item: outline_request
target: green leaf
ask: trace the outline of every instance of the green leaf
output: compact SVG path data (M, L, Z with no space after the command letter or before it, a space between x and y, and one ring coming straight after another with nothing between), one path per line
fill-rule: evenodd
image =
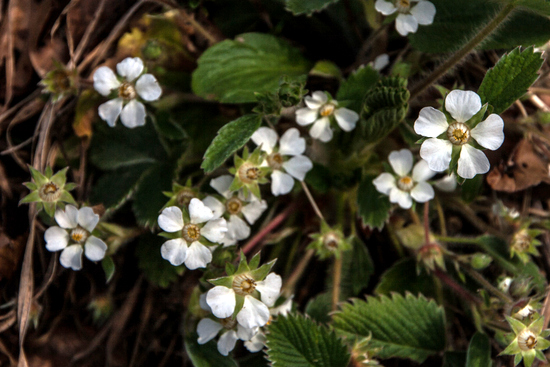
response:
M462 187L461 197L464 202L468 204L474 201L478 196L481 192L483 188L484 176L482 175L476 175L474 178L466 180Z
M332 310L332 295L330 292L326 292L320 294L309 300L306 306L305 313L311 317L314 320L320 323L327 324L331 321L330 314Z
M472 338L470 342L467 354L466 367L491 367L492 363L491 358L491 350L490 341L487 335L483 334L477 331Z
M222 127L206 151L203 162L201 166L205 171L205 173L210 173L224 162L235 152L247 143L251 136L261 125L261 117L258 115L245 115Z
M309 74L309 75L313 76L317 76L329 78L335 78L339 80L342 78L342 73L340 69L337 65L330 61L326 60L322 60L315 63Z
M363 224L373 228L382 229L386 220L388 219L390 214L391 204L388 197L378 192L372 182L377 177L373 175L368 175L363 178L357 190L357 197L358 211L363 221Z
M115 272L115 264L111 256L105 256L101 263L102 265L103 271L104 269L106 279L106 283L110 282Z
M150 165L145 164L122 168L109 172L101 176L92 188L90 199L91 202L96 204L101 203L107 208L111 208L118 207L124 203L132 197L144 172Z
M347 366L350 358L347 348L337 336L334 332L329 332L328 328L318 325L310 319L299 315L290 315L287 317L278 317L276 322L271 323L268 327L267 340L267 356L274 367L281 366L306 367L311 366L329 367L334 366Z
M347 108L351 109L360 114L363 101L367 93L376 83L379 79L379 73L370 66L367 65L358 69L349 76L346 80L342 82L336 96L336 100L341 101L351 101L347 107Z
M228 356L224 356L219 353L216 342L212 341L202 345L199 345L197 341L198 337L196 331L188 334L184 341L185 352L186 352L194 367L238 367L237 362L232 358Z
M233 40L226 40L215 45L206 50L198 60L198 66L192 76L192 88L195 94L207 99L217 100L223 103L241 103L256 102L254 92L275 92L279 85L279 79L284 75L294 78L309 72L310 64L301 54L298 49L291 46L285 41L271 35L256 33L246 33L238 36Z
M286 10L290 11L295 15L307 14L308 15L321 11L330 5L335 3L340 0L285 0Z
M433 278L425 272L417 273L417 265L415 260L411 258L406 258L397 262L390 268L383 273L379 282L374 292L379 295L389 295L394 292L404 295L408 292L415 294L422 294L427 297L436 297L435 291L436 287Z
M153 226L156 222L161 210L166 202L166 198L161 192L171 190L174 169L172 165L168 163L157 164L144 173L141 179L134 195L134 201L132 207L138 223L147 226Z
M173 282L184 272L185 268L183 265L177 267L172 265L166 260L161 257L160 249L165 239L148 233L139 237L139 241L136 250L136 255L138 259L138 266L143 272L146 278L152 283L162 288L166 288Z
M343 260L341 286L341 296L345 298L358 295L360 291L368 286L371 275L374 273L374 267L372 259L365 244L355 236L353 242L353 249L343 253Z
M464 352L452 351L448 351L444 353L443 367L464 367L466 363L466 353Z
M393 294L391 299L385 296L379 298L369 297L366 301L354 299L352 304L346 303L342 305L342 311L333 315L333 325L337 332L348 338L365 338L372 334L370 345L374 348L382 348L376 355L382 359L395 357L412 359L420 364L430 356L445 350L445 317L443 308L421 296L417 298L408 293L405 297L398 294Z
M543 14L547 16L550 16L550 2L547 1L549 0L514 0L515 4L518 6L524 7L533 11L537 13L538 14Z
M541 57L541 53L535 53L533 47L530 47L521 52L518 47L501 58L494 67L488 70L479 88L478 92L483 103L488 103L494 107L494 113L499 114L505 110L515 101L524 95L528 89L538 77L538 72L544 60Z

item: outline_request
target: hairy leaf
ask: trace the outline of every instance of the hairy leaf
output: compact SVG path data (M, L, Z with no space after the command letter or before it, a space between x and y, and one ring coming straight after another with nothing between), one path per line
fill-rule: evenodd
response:
M491 367L492 363L491 358L491 348L489 339L487 335L477 332L476 332L472 338L470 342L467 354L466 367Z
M342 82L336 96L336 100L341 101L349 101L347 108L351 109L360 114L363 101L367 93L375 84L379 78L378 72L369 66L365 66L350 74L346 80Z
M374 271L374 267L372 259L365 244L356 237L352 241L353 245L353 249L343 253L343 268L341 284L341 288L342 298L346 297L357 296L362 289L368 286L370 278Z
M372 182L376 176L372 175L367 175L362 180L357 191L357 197L358 211L363 221L363 224L373 228L382 229L386 220L388 219L390 214L391 204L388 197L378 192Z
M515 0L515 4L517 5L533 11L537 13L538 14L542 14L548 16L550 16L550 3L546 0Z
M382 274L380 281L375 289L375 293L379 295L389 295L394 292L404 295L408 292L415 294L419 294L420 293L427 297L436 297L434 279L424 271L419 274L417 272L417 264L415 259L410 258L406 258L397 262ZM403 279L407 279L406 283Z
M285 0L286 9L291 12L295 15L306 14L310 15L315 12L321 11L330 5L339 1L340 0Z

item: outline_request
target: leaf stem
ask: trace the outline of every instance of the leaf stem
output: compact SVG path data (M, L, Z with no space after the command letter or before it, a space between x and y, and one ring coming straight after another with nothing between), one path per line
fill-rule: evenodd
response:
M335 257L334 262L334 274L333 278L332 301L332 311L336 311L340 296L341 277L342 271L343 260L342 259L342 254L339 255L341 256Z
M450 288L454 290L461 298L466 299L478 305L482 304L482 300L473 295L459 284L451 278L444 272L437 268L436 267L434 274L444 283Z
M307 250L305 254L300 261L293 272L286 281L281 293L283 295L286 297L290 297L294 293L294 289L297 282L305 270L309 262L314 254L314 250L310 249L311 250Z
M325 221L324 217L316 203L314 199L305 182L304 181L300 181L300 182L305 193L316 215L323 221Z

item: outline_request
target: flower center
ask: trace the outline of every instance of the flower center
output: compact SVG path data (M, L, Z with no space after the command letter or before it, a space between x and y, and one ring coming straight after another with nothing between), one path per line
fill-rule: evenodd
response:
M48 182L40 187L39 192L39 197L43 200L41 201L50 202L54 202L58 200L61 195L62 190L60 190L58 186L54 183L52 182Z
M455 122L448 127L447 132L447 136L450 142L454 145L460 146L465 144L469 141L471 136L469 128L463 123Z
M512 247L518 252L524 252L528 250L530 246L531 242L531 238L525 230L523 230L515 234L513 239L513 243Z
M235 293L244 296L252 294L256 288L256 281L252 278L251 278L246 274L240 274L234 278L232 286Z
M119 88L119 97L124 99L126 100L135 99L136 97L136 93L135 89L133 85L127 82L124 82Z
M260 174L260 170L257 166L253 165L247 162L242 164L238 171L238 175L240 179L243 183L247 184L251 183L259 178Z
M410 7L410 0L398 0L396 6L398 12L405 13L409 11Z
M323 117L331 116L335 109L335 106L331 103L326 103L320 110L320 115Z
M279 170L284 162L283 156L279 153L278 152L272 154L267 157L267 161L270 167L276 170Z
M535 334L531 331L527 329L521 332L518 336L518 343L520 350L524 351L528 351L532 349L534 349L537 344L537 338Z
M192 242L197 241L200 237L200 229L197 225L193 224L188 224L186 225L185 225L182 231L182 237L188 242Z
M331 232L325 235L323 241L324 246L331 251L335 251L338 247L340 238L335 234Z
M70 237L74 242L81 243L85 242L89 235L89 232L83 228L79 226L78 226L70 232Z
M235 320L231 317L226 317L228 318L221 319L219 320L222 326L226 329L231 329L235 327L237 322L236 320Z
M195 198L195 194L190 190L186 189L182 189L177 195L176 202L181 206L188 206L191 200L191 199Z
M412 178L408 176L403 176L405 177L400 178L397 183L398 188L403 191L409 191L413 188L414 184L413 180Z
M226 204L226 208L228 212L232 215L236 215L240 213L243 205L241 200L236 197L233 197L227 201Z

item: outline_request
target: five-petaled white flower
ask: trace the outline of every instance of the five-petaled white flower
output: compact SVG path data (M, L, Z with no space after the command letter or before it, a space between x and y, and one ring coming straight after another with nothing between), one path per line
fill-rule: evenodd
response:
M185 263L187 268L193 270L201 267L205 267L212 259L212 253L202 242L206 240L216 243L220 243L223 239L227 230L227 224L224 218L215 218L211 209L206 206L197 197L190 200L189 209L189 215L190 219L189 223L184 223L183 214L180 208L173 206L164 209L158 218L158 223L161 229L169 233L180 232L181 237L169 240L164 243L161 248L161 254L163 258L169 261L172 265L177 266Z
M426 161L421 160L413 167L413 157L411 152L406 149L401 149L403 150L390 152L389 161L396 175L388 173L381 173L373 182L377 190L382 193L389 196L391 203L398 203L401 208L406 209L412 207L412 199L422 203L432 199L434 196L434 191L431 185L425 181L437 174L429 168ZM412 176L409 175L412 168Z
M80 270L82 266L82 251L90 261L101 261L104 257L108 246L100 239L91 235L99 220L99 215L95 214L90 207L85 207L78 209L72 205L67 205L64 210L58 209L55 213L55 219L59 226L54 226L47 229L44 236L47 250L52 252L63 250L60 257L60 262L62 266L76 270Z
M396 19L396 29L400 35L405 36L409 33L414 33L418 30L418 25L428 25L432 24L436 12L436 8L430 1L422 0L399 0L393 1L377 0L375 4L375 9L385 15L390 15L396 12L399 13ZM416 5L412 5L411 3L417 3Z
M472 129L470 120L482 109L481 98L474 92L470 91L452 90L445 99L445 108L452 118L450 122L444 113L431 107L426 107L421 110L418 118L413 126L417 134L430 138L423 142L420 151L420 156L428 162L430 168L435 171L442 171L448 168L451 161L453 149L460 150L457 171L458 175L467 179L471 179L477 174L483 174L489 171L490 165L488 159L482 151L471 145L473 138L482 147L492 150L498 149L503 142L504 138L503 128L504 124L502 118L496 114L492 114ZM444 139L436 138L444 134Z
M279 147L277 148L278 135L273 129L266 127L261 127L250 137L267 155L265 162L272 169L271 178L271 192L276 196L289 193L292 189L294 185L294 178L300 181L303 181L308 171L312 169L313 165L310 159L302 154L306 148L305 138L300 137L299 129L293 128L288 129L281 137L279 141ZM286 156L292 156L289 160Z
M218 322L208 318L201 319L197 325L198 343L200 344L204 344L216 337L222 329L226 329L219 338L217 345L218 350L222 355L227 356L234 348L237 340L249 341L259 332L257 327L249 329L245 328L230 317L222 319Z
M279 295L282 284L282 279L278 274L271 273L262 281L256 281L252 276L247 273L236 275L232 283L232 288L221 286L217 286L209 290L207 294L206 301L211 308L214 315L222 320L233 315L236 305L236 296L243 296L244 300L243 307L237 314L236 318L239 324L248 329L259 327L266 325L270 317L269 307L273 306ZM261 301L253 297L256 290L261 294Z
M142 103L137 100L137 96L146 101L156 101L160 96L162 91L155 77L151 74L145 74L141 75L144 69L143 61L139 58L129 58L125 59L116 66L118 74L124 79L121 82L109 67L103 66L96 70L93 77L94 83L94 87L102 96L108 96L113 90L117 90L118 97L100 105L98 111L100 117L107 122L109 126L114 127L119 115L123 125L130 128L144 125L146 116L145 107ZM137 82L133 83L138 77Z
M259 200L253 195L249 195L247 199L240 189L238 193L228 190L234 178L230 175L223 175L210 181L210 186L220 193L225 199L223 203L211 195L203 199L203 203L212 210L214 214L214 218L219 218L225 215L227 219L227 231L224 238L220 241L225 247L233 245L238 241L248 238L250 235L250 226L241 218L244 217L251 226L258 219L267 208L267 204L265 200Z
M348 132L354 129L359 118L357 113L349 109L338 106L338 102L333 99L329 101L327 94L320 91L312 92L312 96L306 96L304 100L307 107L301 108L296 111L296 120L299 125L305 126L314 123L309 133L313 138L318 139L323 142L327 142L331 140L333 136L333 132L330 126L332 115L342 130Z

